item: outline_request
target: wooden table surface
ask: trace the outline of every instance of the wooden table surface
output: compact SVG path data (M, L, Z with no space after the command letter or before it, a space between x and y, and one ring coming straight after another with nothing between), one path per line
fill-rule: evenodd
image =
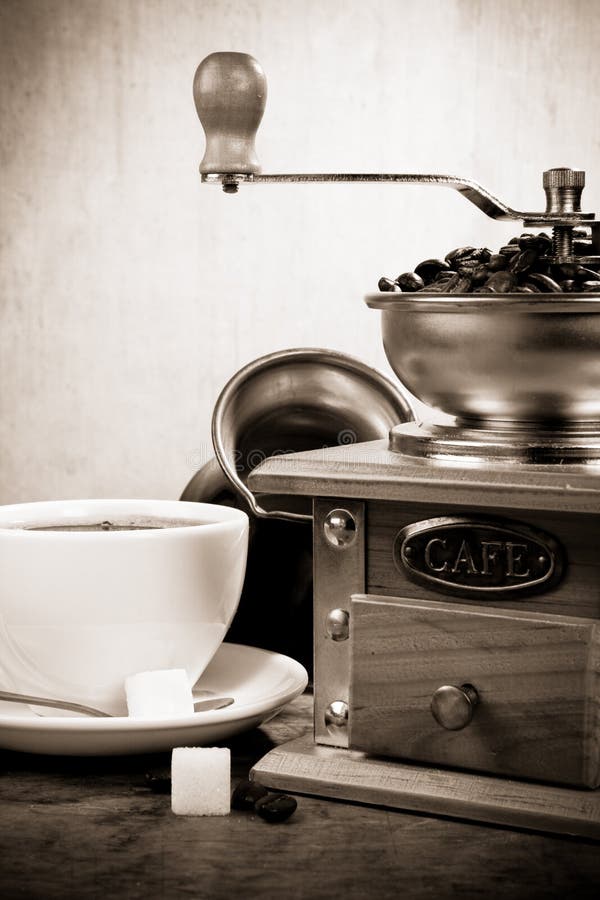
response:
M600 894L600 845L591 842L499 828L300 796L298 810L286 824L270 825L253 815L236 812L217 818L185 818L172 815L169 796L152 794L145 785L145 772L168 773L170 754L105 758L65 758L0 752L0 898L16 898L132 898L178 898L301 900L305 898L340 898L344 900L467 897L504 898L597 898ZM311 696L298 697L274 722L231 740L234 781L246 775L251 765L275 744L300 735L311 727Z

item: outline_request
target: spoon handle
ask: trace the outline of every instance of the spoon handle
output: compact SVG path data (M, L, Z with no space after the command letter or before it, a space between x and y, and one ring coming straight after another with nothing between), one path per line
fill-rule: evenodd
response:
M73 702L40 697L0 690L0 700L35 706L43 706L76 712L93 717L114 717L107 713L95 708ZM216 697L208 699L194 700L194 712L199 712L220 709L228 706L235 702L233 697Z
M84 705L72 702L40 697L24 694L0 691L0 700L38 706L43 706L77 712L94 717L111 717L109 714L98 709Z

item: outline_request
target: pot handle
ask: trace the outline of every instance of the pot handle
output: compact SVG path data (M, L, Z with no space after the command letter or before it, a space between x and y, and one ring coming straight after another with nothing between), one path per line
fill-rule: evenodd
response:
M299 521L312 523L313 519L312 515L279 510L265 510L259 504L255 496L239 476L233 459L229 456L218 435L213 430L213 443L216 457L225 475L233 487L246 501L254 515L259 518L268 519L275 519L298 522Z

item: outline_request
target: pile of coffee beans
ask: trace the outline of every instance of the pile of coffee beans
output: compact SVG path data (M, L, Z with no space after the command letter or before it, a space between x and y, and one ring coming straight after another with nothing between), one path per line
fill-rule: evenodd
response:
M576 262L559 264L552 261L552 239L544 232L538 234L526 233L512 239L495 254L487 248L463 247L452 250L443 259L427 259L418 264L412 272L405 272L393 280L383 276L377 286L381 292L419 292L448 294L563 293L600 293L600 264L582 265ZM591 254L591 244L584 229L574 229L574 253Z

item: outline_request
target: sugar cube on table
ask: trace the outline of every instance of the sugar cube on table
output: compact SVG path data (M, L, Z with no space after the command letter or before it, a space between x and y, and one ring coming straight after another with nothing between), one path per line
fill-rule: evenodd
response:
M227 815L230 811L231 767L230 752L228 748L211 748L182 747L173 749L172 756L171 783L171 800L172 810L176 815L193 816L208 816Z
M129 717L138 717L153 718L186 715L194 715L194 701L190 684L185 669L171 669L137 673L126 678L125 683L125 690Z

